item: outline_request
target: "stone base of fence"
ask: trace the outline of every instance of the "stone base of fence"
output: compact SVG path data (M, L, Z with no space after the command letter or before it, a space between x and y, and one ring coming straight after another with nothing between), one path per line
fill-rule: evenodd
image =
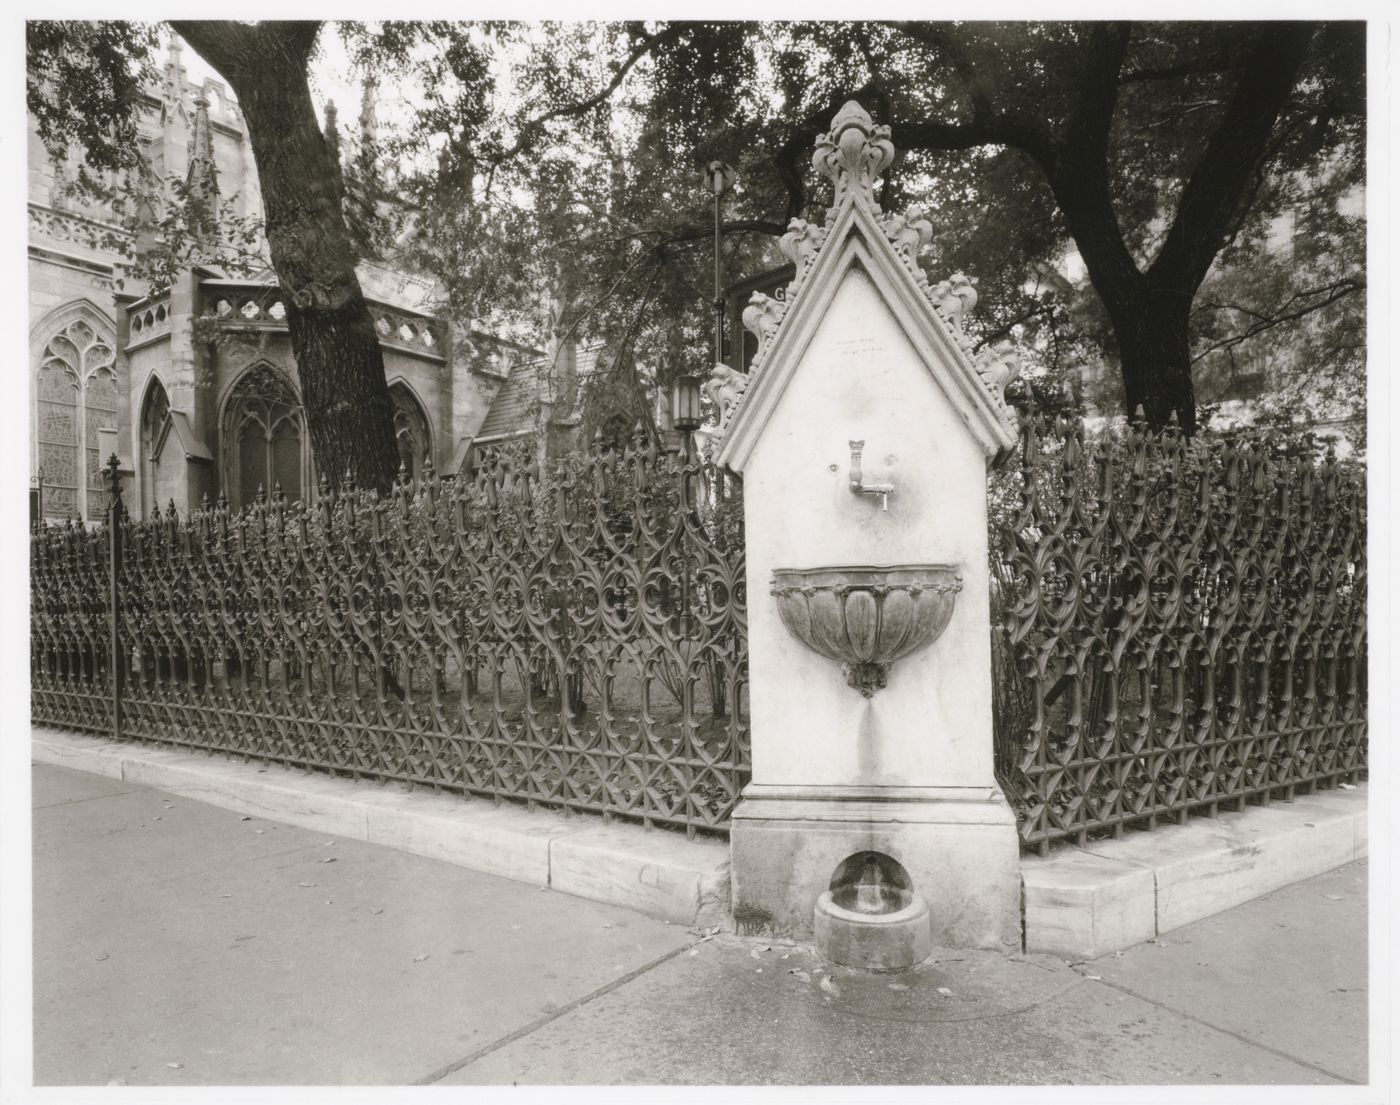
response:
M1123 949L1288 885L1367 856L1367 786L1362 784L1353 789L1328 790L1296 799L1188 821L1184 824L1054 852L1049 857L1022 857L1025 950L1086 959Z
M708 927L728 922L729 846L724 840L690 839L674 831L603 822L598 818L543 811L331 777L272 764L264 765L36 728L32 736L32 758L36 761L123 779L252 816L394 848L495 875L633 909L674 922Z

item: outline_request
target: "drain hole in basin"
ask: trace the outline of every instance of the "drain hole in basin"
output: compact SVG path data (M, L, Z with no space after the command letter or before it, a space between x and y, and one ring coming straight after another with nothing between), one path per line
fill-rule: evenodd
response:
M912 883L906 870L898 861L881 852L863 851L851 855L838 866L829 885L833 904L853 912L874 915L894 913L909 906L914 897Z

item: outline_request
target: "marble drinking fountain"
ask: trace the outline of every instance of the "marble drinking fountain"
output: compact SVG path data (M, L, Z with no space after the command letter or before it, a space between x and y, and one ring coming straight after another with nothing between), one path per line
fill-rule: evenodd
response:
M1020 948L1020 852L1015 817L994 777L986 472L1017 443L1017 420L1003 393L1017 368L1010 340L979 348L963 321L978 301L974 280L962 273L931 281L918 256L931 239L933 211L883 212L874 187L895 156L891 133L854 101L842 108L816 146L812 165L832 182L832 204L820 224L794 219L779 243L795 273L780 298L754 294L742 318L758 344L747 374L717 364L705 391L720 413L716 461L743 476L751 773L730 821L732 910L741 932L815 940L823 954L839 963L881 971L911 966L937 947Z
M934 643L948 625L962 581L951 565L856 566L774 570L771 588L783 624L793 637L811 650L841 664L848 685L868 699L886 685L889 668L896 661ZM913 889L906 869L890 856L871 851L853 854L841 863L816 903L813 928L818 949L827 959L842 965L885 971L907 969L927 957L932 947L929 904ZM857 443L853 442L852 492L873 493L860 479ZM883 484L873 494L893 494L893 485Z

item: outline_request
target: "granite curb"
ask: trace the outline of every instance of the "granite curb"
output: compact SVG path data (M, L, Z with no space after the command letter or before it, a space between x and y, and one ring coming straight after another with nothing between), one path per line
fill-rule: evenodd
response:
M726 842L602 820L438 794L369 785L312 772L141 745L33 727L32 760L153 787L225 809L392 848L584 898L610 903L684 925L727 926L730 851Z
M1367 856L1367 785L1352 788L1326 791L1162 828L1154 831L1057 850L1047 857L1021 857L1025 950L1084 960L1119 951L1284 887Z
M718 839L688 839L677 832L431 793L380 787L304 771L37 728L32 737L33 760L147 785L227 809L380 845L689 925L733 927L729 912L729 844ZM1367 785L1333 790L1107 840L1021 859L1024 951L1086 960L1121 950L1367 855Z

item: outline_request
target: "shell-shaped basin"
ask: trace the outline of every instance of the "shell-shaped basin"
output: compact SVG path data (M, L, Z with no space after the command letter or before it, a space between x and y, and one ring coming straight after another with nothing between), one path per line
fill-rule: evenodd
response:
M897 565L775 569L771 586L784 625L797 640L819 654L843 664L848 683L867 697L885 685L889 664L933 643L947 627L962 580L951 565Z

